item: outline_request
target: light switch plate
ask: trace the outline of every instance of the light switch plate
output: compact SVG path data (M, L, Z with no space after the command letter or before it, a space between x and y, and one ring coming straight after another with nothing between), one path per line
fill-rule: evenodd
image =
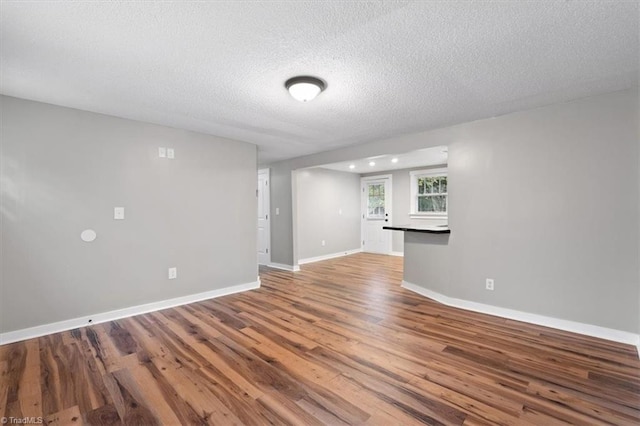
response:
M176 279L177 277L177 267L172 267L168 269L168 279Z
M159 158L166 158L167 154L167 152L166 148L162 147L159 147L158 150Z
M114 219L117 220L122 220L125 218L125 214L124 207L114 207Z
M167 148L167 158L170 159L174 159L175 157L175 152L173 148Z

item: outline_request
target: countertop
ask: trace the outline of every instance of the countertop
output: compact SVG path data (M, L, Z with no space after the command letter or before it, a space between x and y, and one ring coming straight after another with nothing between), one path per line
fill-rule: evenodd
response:
M450 234L451 230L449 229L448 225L427 226L405 225L399 225L397 226L383 226L383 229L400 231L411 232L425 233L438 234Z

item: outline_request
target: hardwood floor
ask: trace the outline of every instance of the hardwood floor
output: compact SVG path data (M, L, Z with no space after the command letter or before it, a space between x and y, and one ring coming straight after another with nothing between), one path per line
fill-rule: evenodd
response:
M469 425L640 424L640 365L634 347L447 307L401 288L402 258L365 254L306 265L297 273L261 268L261 289L52 335L0 347L0 417L41 417L50 425L72 425L285 424Z

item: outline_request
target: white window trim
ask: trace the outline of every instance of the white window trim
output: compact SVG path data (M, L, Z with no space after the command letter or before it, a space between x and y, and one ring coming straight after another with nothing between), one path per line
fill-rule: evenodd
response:
M445 166L441 168L427 169L411 171L409 172L410 176L410 205L409 216L413 219L448 219L448 214L449 204L447 201L447 212L429 212L422 213L416 211L416 199L418 190L417 185L417 178L424 176L448 176L448 170ZM448 187L447 192L448 194Z

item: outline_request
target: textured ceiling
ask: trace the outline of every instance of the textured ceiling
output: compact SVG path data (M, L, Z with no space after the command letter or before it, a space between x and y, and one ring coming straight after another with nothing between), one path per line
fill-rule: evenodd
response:
M591 1L495 2L319 2L270 1L258 2L99 2L1 1L1 73L0 90L3 94L218 135L258 144L261 164L378 139L492 116L638 85L639 19L638 2ZM329 88L311 103L303 104L292 99L282 86L286 78L301 74L313 74L326 80Z

